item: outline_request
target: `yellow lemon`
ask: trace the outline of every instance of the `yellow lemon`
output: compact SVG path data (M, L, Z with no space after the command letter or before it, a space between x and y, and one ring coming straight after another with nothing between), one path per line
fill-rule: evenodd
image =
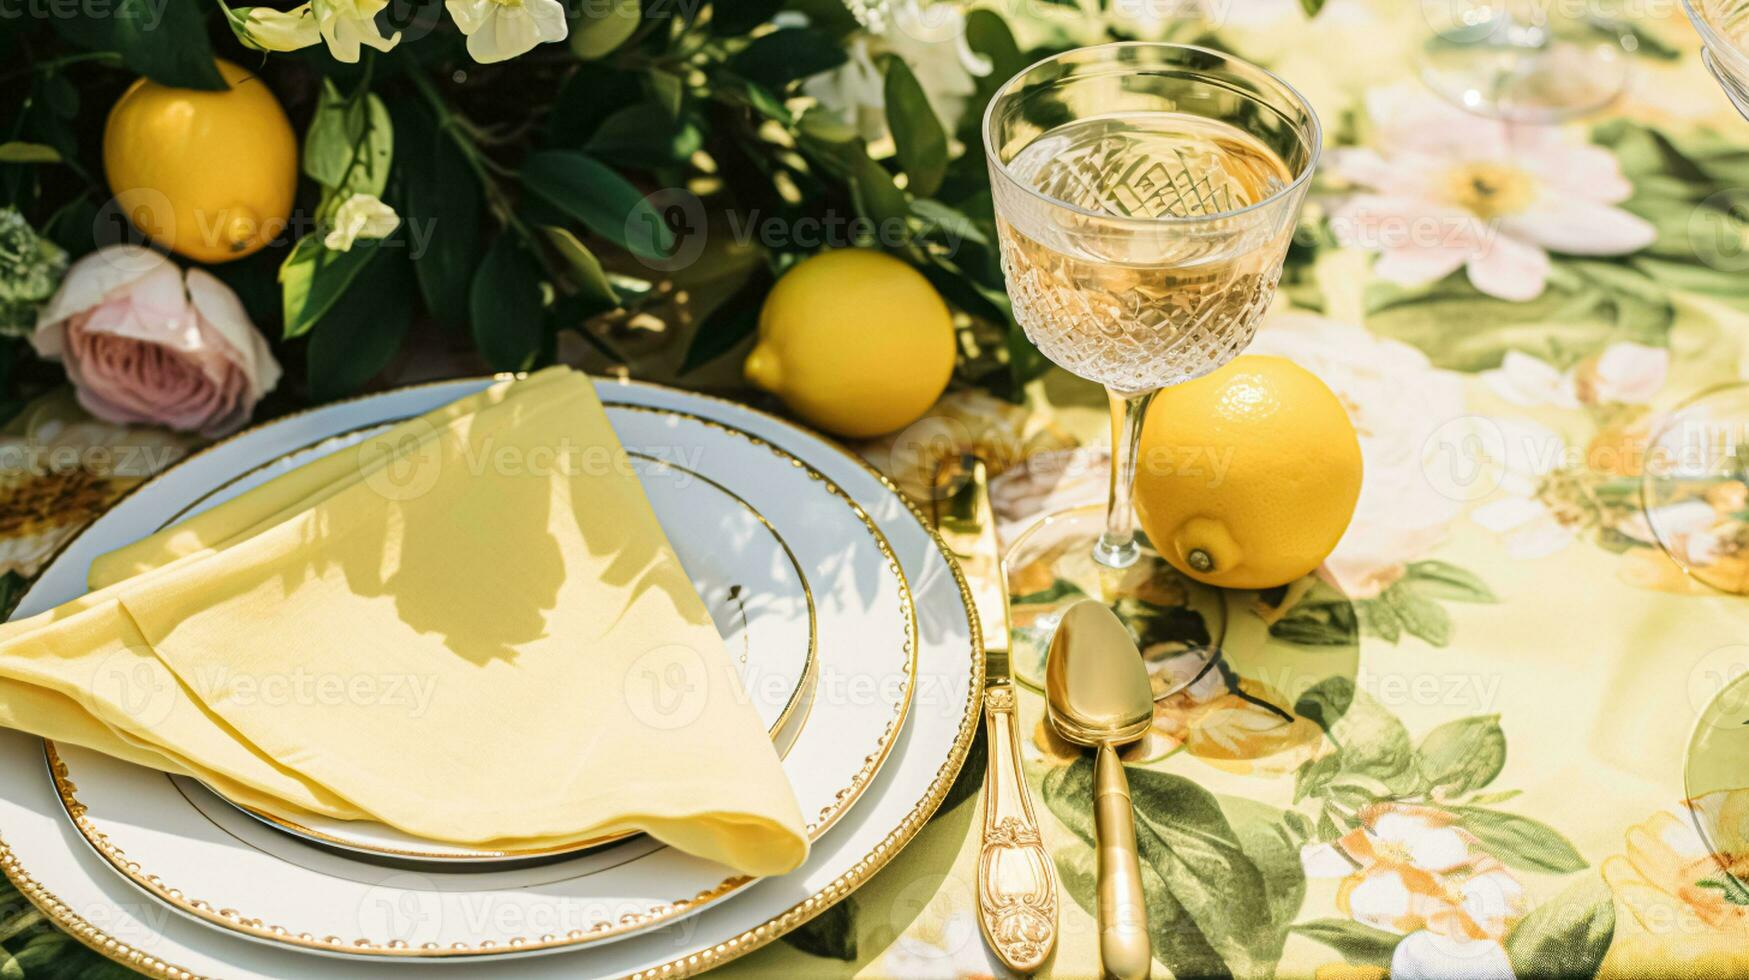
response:
M1178 570L1197 580L1224 588L1261 589L1287 584L1313 571L1335 547L1351 519L1361 486L1362 461L1356 432L1339 398L1312 373L1280 357L1247 355L1206 376L1163 391L1150 406L1141 441L1136 492L1137 515L1159 553Z
M745 376L754 384L779 396L794 412L812 424L842 437L865 438L896 431L923 416L945 390L955 362L955 336L948 307L927 280L911 266L882 252L848 248L824 252L800 262L781 277L764 302L758 325L758 342L744 364Z
M147 237L187 257L209 263L229 261L257 251L284 230L296 189L298 161L297 139L281 106L261 79L228 61L216 60L228 90L202 91L167 87L144 78L134 81L113 106L105 127L103 149L106 176L121 212Z

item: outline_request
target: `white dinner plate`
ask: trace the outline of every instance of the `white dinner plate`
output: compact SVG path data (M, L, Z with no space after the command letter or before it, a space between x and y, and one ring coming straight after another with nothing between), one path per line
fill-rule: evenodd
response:
M947 794L975 730L982 679L982 655L960 574L915 510L856 458L785 422L736 405L650 386L601 382L603 399L671 409L705 420L722 438L709 452L727 454L731 439L750 440L801 459L786 465L813 482L829 481L857 503L884 533L914 595L918 629L916 693L885 764L867 783L859 803L818 839L804 867L784 876L761 880L684 922L676 918L645 934L551 956L492 961L494 977L676 976L709 967L761 946L818 914L866 881L912 839ZM0 733L0 868L52 919L93 947L148 974L275 978L289 976L408 977L429 962L344 960L247 940L188 921L139 890L86 846L69 822L41 763L42 742L14 733ZM454 382L411 388L318 409L248 432L195 457L154 481L164 502L148 508L126 500L74 542L26 595L20 613L36 612L79 592L90 558L149 529L175 509L168 501L193 499L227 473L241 472L322 436L368 424L367 420L418 413L477 389L482 382ZM869 697L843 680L828 682L824 633L816 710ZM387 908L418 928L428 909L415 902ZM819 564L802 555L802 565L819 593L816 569L844 568L834 555ZM476 905L463 911L478 921L502 907ZM753 469L737 477L750 483L776 476L756 477ZM624 425L625 411L614 410L616 429ZM877 580L861 582L863 589L879 590Z

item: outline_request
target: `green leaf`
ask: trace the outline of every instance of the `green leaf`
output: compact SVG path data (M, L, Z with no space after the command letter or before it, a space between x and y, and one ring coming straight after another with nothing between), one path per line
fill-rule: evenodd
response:
M1355 603L1344 599L1338 600L1301 601L1287 615L1270 624L1269 633L1272 638L1295 644L1314 646L1355 646L1359 639L1359 620Z
M1588 864L1571 843L1556 830L1536 820L1474 806L1452 808L1460 819L1460 825L1478 838L1483 848L1511 867L1557 874L1572 873L1587 868Z
M1316 17L1325 4L1326 0L1300 0L1300 4L1303 11L1308 18Z
M169 87L219 91L228 88L214 61L205 23L207 11L199 0L120 0L100 13L95 10L77 17L53 17L57 29L83 47L119 52L127 68Z
M1463 718L1440 725L1425 736L1417 750L1417 763L1423 778L1432 789L1443 789L1452 795L1471 793L1487 785L1500 774L1506 760L1506 740L1496 715Z
M1608 887L1594 878L1579 884L1537 907L1513 928L1504 943L1514 973L1520 977L1591 977L1596 975L1609 949L1615 929L1615 901Z
M727 60L727 68L740 77L774 90L780 90L793 82L836 68L848 59L844 48L831 36L817 29L797 27L781 29L762 35Z
M728 353L756 332L759 315L772 284L770 278L763 274L754 274L732 295L714 308L698 323L681 365L680 374L686 374Z
M342 295L309 333L306 370L311 401L323 402L353 394L387 365L402 345L412 318L412 271L402 241L387 251L372 264L371 270Z
M818 916L783 936L783 941L794 948L814 956L838 960L848 963L855 962L858 956L858 947L856 929L857 908L854 895L829 908Z
M663 109L669 117L678 119L684 102L685 86L683 79L679 76L670 72L661 70L652 70L644 75L643 81L653 101Z
M720 36L736 36L748 33L757 27L772 20L784 6L782 0L717 0L712 6L710 30Z
M535 259L524 251L511 233L504 233L492 243L473 279L470 291L470 306L473 338L479 351L494 370L524 370L532 365L544 338L544 324L541 280Z
M1349 919L1318 919L1293 925L1290 930L1321 943L1336 951L1348 963L1389 967L1393 952L1404 936L1377 929Z
M649 169L685 161L703 147L703 135L699 127L687 120L677 119L658 106L639 104L624 107L604 120L584 145L584 149L599 159L626 166Z
M1020 49L1007 23L1001 15L990 9L975 9L965 15L965 36L968 47L990 63L991 71L976 81L981 101L987 101L991 94L1028 65L1028 60Z
M331 79L324 79L321 95L305 136L302 165L305 174L328 190L325 198L341 201L355 193L380 196L386 186L393 155L393 127L384 103L372 92L352 99L342 95Z
M582 224L591 231L642 257L665 258L673 248L673 233L636 187L610 168L583 153L550 149L529 156L520 173L525 187Z
M609 0L608 3L583 3L578 17L571 22L568 42L572 52L580 59L587 61L601 58L614 51L636 32L642 20L642 14L638 0Z
M608 278L598 258L566 228L544 225L541 230L571 273L570 284L576 292L599 301L607 308L621 306L621 300Z
M1127 769L1135 806L1137 843L1142 863L1143 887L1155 956L1176 976L1232 975L1271 976L1285 940L1286 924L1277 921L1277 905L1271 903L1270 885L1257 856L1249 852L1217 799L1187 778L1140 768ZM1057 818L1090 848L1095 842L1092 814L1092 764L1085 758L1046 774L1040 793ZM1063 882L1078 903L1090 908L1094 899L1089 876L1072 863ZM1304 878L1296 863L1275 870L1275 855L1266 860L1275 874ZM1277 884L1292 889L1291 881Z
M1352 679L1340 676L1328 678L1307 689L1295 702L1294 712L1319 724L1342 753L1342 774L1346 777L1360 776L1376 780L1394 792L1412 789L1419 781L1413 745L1404 724L1368 694L1355 688Z
M853 159L854 170L850 178L853 201L859 214L875 224L883 243L888 240L888 234L895 224L900 231L907 228L906 220L909 213L909 203L904 192L897 188L890 174L879 164L859 148Z
M24 164L57 163L62 160L61 154L52 147L36 143L11 141L0 143L0 163L11 164Z
M401 154L400 166L404 225L419 288L430 316L447 327L460 330L467 322L469 284L480 259L481 189L478 179L449 135L440 131L425 113L412 109L405 115L407 132L402 137L408 151Z
M281 284L284 322L284 338L291 339L307 333L328 311L377 252L381 240L359 239L349 251L339 252L324 247L321 234L310 234L299 240L280 267L279 280Z
M1417 592L1432 598L1473 603L1495 603L1500 600L1485 583L1473 573L1447 562L1434 560L1408 563L1403 580L1415 583Z
M908 177L907 191L917 196L928 197L938 189L945 174L948 161L947 134L933 110L921 85L904 60L895 55L886 59L884 86L885 110L889 128L893 135L899 164Z
M1733 875L1727 872L1721 878L1705 878L1696 882L1696 887L1718 891L1730 904L1738 906L1749 906L1749 887Z
M1416 591L1410 583L1399 581L1391 585L1379 597L1403 624L1404 629L1433 646L1442 647L1449 645L1452 634L1452 624L1449 615L1439 603Z

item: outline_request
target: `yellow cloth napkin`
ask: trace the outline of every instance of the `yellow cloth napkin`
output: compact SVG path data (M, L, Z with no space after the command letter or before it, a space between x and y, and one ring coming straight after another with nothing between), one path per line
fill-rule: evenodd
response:
M376 819L428 839L477 844L550 844L635 829L750 874L778 874L799 864L808 850L801 817L765 728L743 694L710 618L672 552L586 378L557 369L490 389L292 472L95 564L91 595L0 630L0 723L202 778L249 806Z

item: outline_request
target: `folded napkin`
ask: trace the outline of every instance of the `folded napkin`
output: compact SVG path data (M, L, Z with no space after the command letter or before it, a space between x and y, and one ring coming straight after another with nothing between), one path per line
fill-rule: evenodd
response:
M237 802L295 819L300 811L382 822L427 839L489 846L547 846L636 829L749 874L781 874L802 862L808 847L798 807L763 723L745 697L707 611L671 549L586 377L557 368L488 389L319 459L94 563L89 594L47 613L0 627L0 724L202 779Z

